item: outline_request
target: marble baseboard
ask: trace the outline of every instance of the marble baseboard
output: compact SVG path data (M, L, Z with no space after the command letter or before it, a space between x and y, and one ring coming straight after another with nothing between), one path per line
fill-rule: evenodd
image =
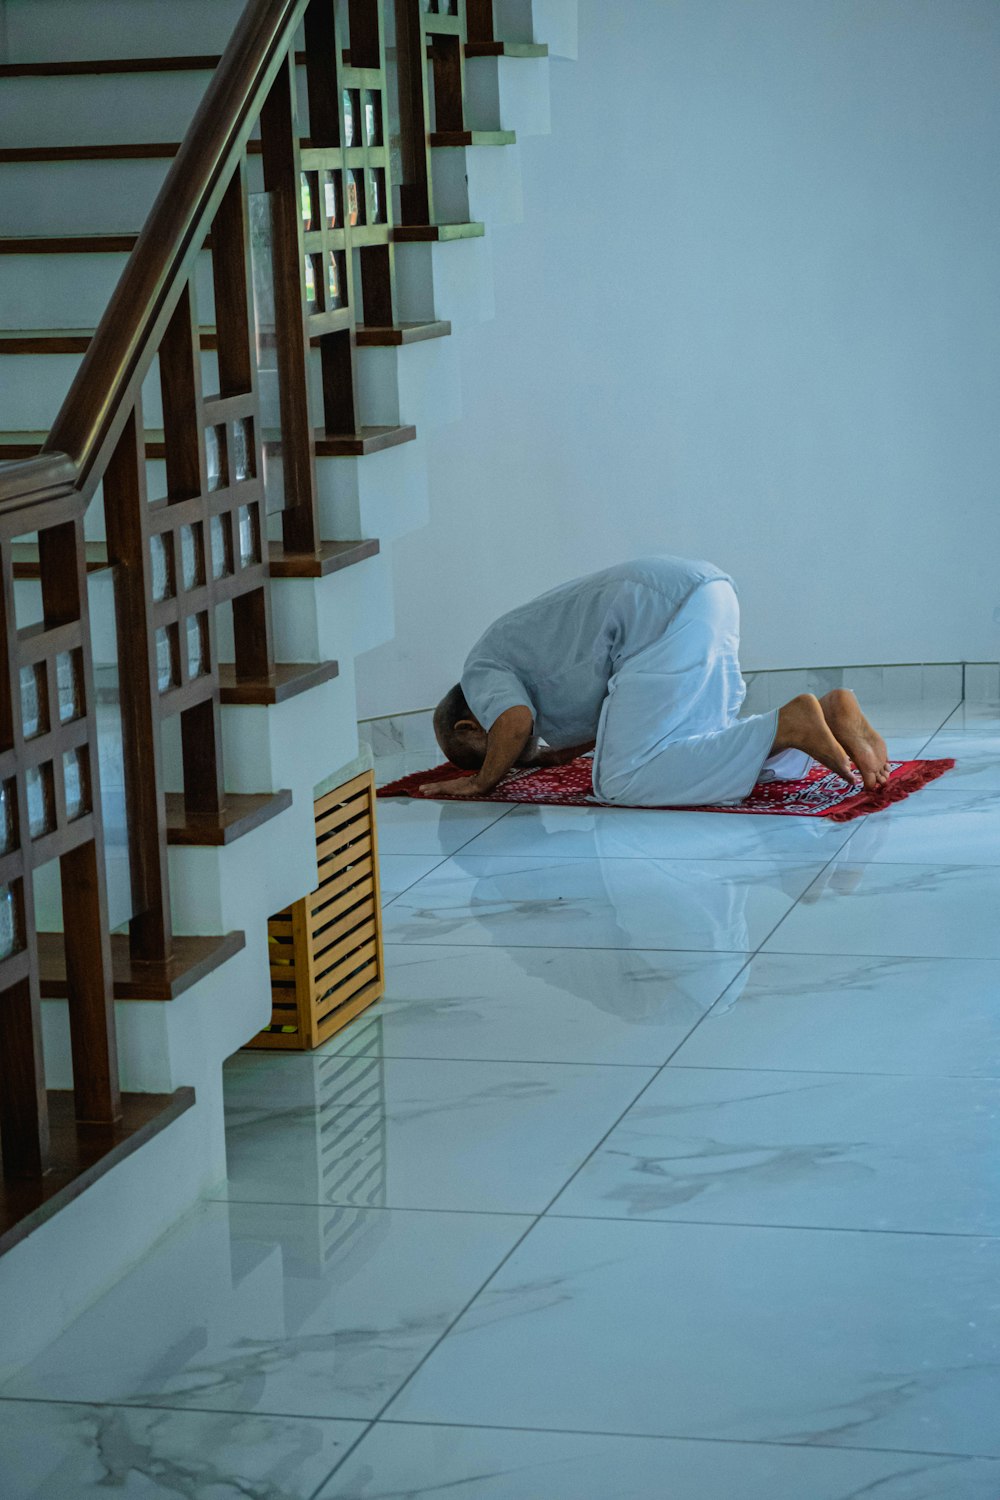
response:
M417 751L438 752L433 731L433 711L429 710L360 721L358 727L359 741L370 747L373 754L377 759Z
M755 671L745 673L748 691L744 712L756 713L780 706L800 692L813 692L819 695L841 686L851 688L866 705L886 705L919 702L1000 702L1000 662L956 662ZM360 721L359 738L378 759L417 752L437 752L433 731L433 710L429 709Z

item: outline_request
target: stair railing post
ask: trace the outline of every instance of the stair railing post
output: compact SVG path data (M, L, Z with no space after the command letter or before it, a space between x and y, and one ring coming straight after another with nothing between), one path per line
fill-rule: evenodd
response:
M291 553L316 554L320 543L316 498L315 432L310 414L308 380L308 340L303 272L305 257L301 201L301 165L294 54L290 54L282 66L270 90L261 115L264 185L271 202L276 354L278 370L281 431L280 442L285 507L282 518L284 549Z
M336 290L331 280L331 259L337 252L321 249L315 281L316 305L309 308L309 331L320 313L324 315L324 326L318 335L324 431L335 434L355 433L360 425L355 363L356 348L353 261L350 226L355 219L365 222L364 171L360 164L365 128L360 102L342 83L343 47L334 0L311 0L304 18L310 134L309 149L300 165L318 163L308 182L331 170L340 174L340 230L347 230L342 272L338 269ZM320 191L316 210L321 220L326 217L325 192ZM315 266L318 258L306 249Z
M49 1165L49 1129L43 1058L38 958L31 870L24 848L29 823L26 777L18 772L23 764L22 716L13 571L9 540L0 541L0 579L3 591L0 631L4 659L0 674L0 794L2 800L0 877L2 881L4 954L0 967L0 1150L4 1177L12 1180L41 1177Z
M169 587L173 559L149 536L145 441L141 402L136 403L105 471L103 486L109 562L114 568L125 787L133 912L129 927L132 959L165 962L172 956L172 934L167 856L167 830L160 736L158 644L152 618L152 599ZM172 671L170 640L161 643L164 672Z
M395 25L401 144L401 180L399 184L401 217L405 225L434 223L429 135L430 104L426 63L427 43L420 0L395 0Z
M112 970L99 783L99 754L83 518L80 512L71 519L39 531L39 562L45 632L58 642L58 633L69 632L65 646L47 669L54 794L53 838L59 850L64 944L76 1116L81 1123L110 1125L122 1117L112 984ZM64 682L59 679L59 657L65 661Z
M221 399L249 397L253 412L243 420L243 463L260 478L262 498L260 522L261 547L266 552L266 494L265 455L255 349L257 335L252 283L249 214L246 165L244 160L231 181L214 220L212 232L212 259L220 392ZM273 669L274 657L269 584L265 581L257 588L233 598L235 676L239 679L265 679ZM230 545L231 521L221 512L211 516L211 572L214 581L222 572L220 552Z

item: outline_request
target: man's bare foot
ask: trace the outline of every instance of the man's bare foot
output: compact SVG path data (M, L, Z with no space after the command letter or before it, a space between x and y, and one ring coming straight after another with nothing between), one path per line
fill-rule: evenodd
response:
M886 786L890 772L885 742L864 715L854 694L847 689L835 689L819 700L826 721L835 738L843 745L861 774L866 789L874 790Z
M857 785L847 748L841 744L828 723L819 700L813 694L800 694L779 710L776 735L772 750L773 754L792 748L803 751L839 775L850 785Z

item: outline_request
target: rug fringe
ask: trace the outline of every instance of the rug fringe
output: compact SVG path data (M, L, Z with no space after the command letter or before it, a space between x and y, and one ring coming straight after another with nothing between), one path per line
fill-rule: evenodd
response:
M826 815L832 821L850 821L873 812L885 809L893 803L904 800L914 792L940 777L955 766L955 759L935 759L935 760L907 762L897 770L884 789L877 792L862 792L855 798L840 805Z

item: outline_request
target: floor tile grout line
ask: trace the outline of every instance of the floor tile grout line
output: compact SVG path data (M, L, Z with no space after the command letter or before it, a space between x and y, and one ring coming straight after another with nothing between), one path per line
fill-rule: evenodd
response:
M336 1461L333 1467L318 1486L304 1500L320 1500L322 1492L359 1446L375 1428L378 1421L378 1417L367 1419L367 1424L364 1429L348 1447L340 1459Z
M444 855L430 870L425 871L412 882L390 895L387 899L383 897L380 910L385 911L404 894L413 889L420 881L440 868L442 864L446 863L450 856ZM381 858L386 857L397 857L395 856L385 856L381 850L379 855L380 869L380 881L381 879Z
M818 1076L861 1078L894 1078L916 1080L940 1079L1000 1081L1000 1070L989 1072L899 1072L883 1069L823 1068L801 1065L767 1066L732 1063L681 1063L670 1061L609 1062L603 1059L567 1059L503 1057L445 1057L413 1053L360 1052L324 1054L341 1061L434 1062L463 1064L488 1064L553 1067L661 1069L668 1066L674 1071L734 1071L756 1073L788 1073ZM371 1106L360 1104L337 1106L341 1111L352 1108L365 1109ZM999 962L995 960L960 960L955 962ZM298 1054L309 1060L317 1054L307 1054ZM718 1003L718 999L712 1002L712 1010Z
M837 853L825 864L755 949L749 953L747 959L713 1003L695 1023L636 1097L566 1181L544 1211L542 1217L546 1217L556 1202L586 1168L627 1115L669 1066L672 1060L723 1000L725 996L761 953L762 949L798 904L807 890L814 885L837 859Z
M523 1433L541 1433L620 1438L637 1441L692 1443L710 1443L726 1446L745 1446L840 1453L865 1453L877 1456L919 1457L1000 1462L1000 1454L978 1454L949 1450L920 1450L817 1443L776 1438L734 1438L711 1436L649 1433L638 1431L625 1432L588 1427L583 1429L567 1428L532 1427L519 1424L471 1423L414 1418L385 1418L374 1419L372 1425L452 1428L462 1430L509 1431Z
M444 1057L420 1054L395 1054L379 1052L337 1053L323 1054L324 1057L336 1058L342 1061L363 1060L434 1062L467 1064L488 1063L554 1067L658 1068L663 1064L657 1061L643 1062L608 1062L602 1059L571 1059L496 1057ZM307 1059L316 1055L305 1053ZM257 1071L265 1071L263 1066Z
M288 1199L225 1198L206 1196L199 1201L225 1205L229 1207L298 1208L320 1211L352 1210L365 1213L406 1215L431 1214L478 1218L487 1217L532 1220L531 1228L543 1219L548 1222L563 1221L596 1224L618 1223L653 1228L668 1228L679 1225L724 1230L735 1229L820 1234L882 1235L905 1238L964 1240L989 1243L1000 1240L1000 1230L954 1230L834 1224L802 1224L798 1223L695 1218L683 1216L661 1217L596 1214L552 1210L564 1187L544 1210L458 1208L437 1206L378 1204L324 1201L316 1202Z
M401 1215L434 1214L467 1217L495 1217L507 1219L534 1220L540 1216L538 1210L532 1209L509 1210L499 1209L457 1208L452 1207L355 1203L347 1201L333 1202L329 1200L311 1202L291 1199L242 1198L220 1197L206 1194L197 1201L219 1204L234 1208L257 1207L269 1208L288 1207L332 1212L346 1210L376 1214L394 1213Z
M440 860L411 883L382 902L382 910L384 911L403 895L410 891L424 879L435 872L452 857L463 850L483 833L500 821L512 810L508 807L489 823L450 853L443 855ZM433 855L423 856L416 854L397 856L386 850L380 848L380 859L384 856L388 858L401 857L434 857Z
M809 850L770 855L764 852L741 854L728 852L716 855L639 853L633 854L580 853L574 854L536 853L525 851L475 854L471 856L483 860L518 860L529 859L562 864L588 863L596 861L622 863L643 861L655 863L753 863L775 865L782 867L826 863L847 844L856 830L852 829L833 853ZM452 855L444 856L448 860L469 847L465 844ZM869 813L855 820L860 824ZM820 821L817 817L808 821ZM736 814L722 816L745 816Z
M818 1443L777 1438L746 1438L588 1428L528 1426L516 1423L466 1422L413 1417L407 1418L324 1415L255 1410L251 1412L237 1408L177 1406L127 1401L98 1401L73 1398L30 1396L7 1396L0 1394L0 1403L78 1408L106 1411L162 1412L166 1414L249 1417L275 1421L297 1421L319 1425L349 1423L362 1425L365 1429L320 1483L323 1487L358 1444L376 1426L445 1428L466 1431L509 1432L617 1438L640 1442L713 1443L721 1446L756 1447L843 1453L867 1453L876 1456L920 1457L1000 1462L1000 1454L963 1452L956 1450L921 1450ZM318 1490L310 1492L310 1500L314 1500Z
M543 1217L539 1214L535 1216L456 1314L449 1322L447 1326L397 1388L386 1401L372 1420L372 1425L377 1424L461 1320L530 1234ZM342 1467L343 1459L336 1467ZM344 1460L350 1455L344 1454Z
M915 1239L971 1240L978 1244L1000 1242L1000 1228L996 1232L973 1230L936 1230L932 1229L871 1227L852 1225L817 1225L734 1220L720 1220L676 1217L668 1218L628 1217L620 1215L606 1215L598 1216L579 1213L545 1211L546 1222L616 1223L657 1227L683 1226L725 1230L732 1229L829 1235L838 1234L891 1236L896 1238Z

